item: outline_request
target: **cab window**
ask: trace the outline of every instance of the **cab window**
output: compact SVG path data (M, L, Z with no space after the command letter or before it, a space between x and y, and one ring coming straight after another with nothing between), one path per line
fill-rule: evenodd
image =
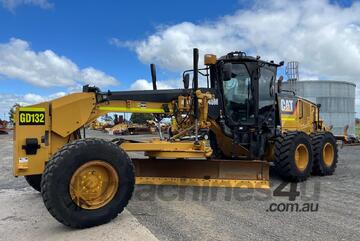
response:
M223 82L224 99L226 116L227 115L233 122L237 123L241 121L246 121L250 118L254 117L253 113L251 113L251 104L250 100L252 100L251 82L251 78L245 65L243 64L232 64L232 78L229 80Z

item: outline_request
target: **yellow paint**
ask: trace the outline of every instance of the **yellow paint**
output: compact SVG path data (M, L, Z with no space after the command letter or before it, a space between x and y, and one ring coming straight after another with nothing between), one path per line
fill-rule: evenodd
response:
M178 178L156 177L136 177L136 184L141 185L165 185L188 186L193 186L216 187L221 187L244 188L253 188L266 189L270 188L269 181L263 180L245 180L223 179L211 179L189 178Z
M294 121L297 119L294 117L282 117L280 118L284 121Z
M212 152L212 149L206 146L206 141L200 141L200 145L194 145L194 141L179 142L175 142L161 141L156 139L150 142L134 143L126 142L121 144L120 147L127 152L136 151L134 152L144 151L146 156L164 158L205 158L211 156Z
M309 162L309 153L307 148L306 145L302 144L299 144L296 149L295 152L295 162L296 166L300 171L304 171L307 167Z
M216 55L212 54L205 54L204 57L204 65L211 65L216 64L217 59Z
M49 107L48 102L43 102L43 103L36 105L25 107L18 107L15 112L14 116L15 126L14 130L13 161L13 175L18 176L38 174L42 173L44 169L45 163L50 157L50 151L51 139L49 136L48 145L40 142L42 138L45 134L45 132L50 130L50 118L48 114L48 109ZM19 111L45 111L45 125L19 125ZM32 155L26 154L25 150L21 147L26 144L26 138L36 138L40 146L40 149L38 149L36 155Z
M19 111L23 111L36 112L45 111L45 108L35 107L21 107L20 106Z
M296 104L294 108L293 113L280 113L281 125L282 132L293 131L302 131L309 135L310 134L316 132L317 128L315 124L318 119L318 110L317 106L313 103L307 100L300 97L294 97L294 101L296 101ZM278 103L280 103L280 98L284 98L279 96ZM288 97L283 97L286 98Z
M324 145L322 155L323 153L323 160L325 164L327 167L331 167L333 163L335 154L334 153L334 148L332 144L328 142Z
M222 130L218 123L214 120L210 119L211 127L210 126L211 131L215 134L217 142L217 145L222 152L226 157L231 157L232 155L239 156L247 156L248 154L248 150L243 146L236 144L233 143L232 139L225 135Z
M69 185L70 195L73 201L81 208L91 210L100 208L104 206L110 202L118 191L119 180L118 175L116 171L112 165L106 162L102 161L94 160L86 163L79 167L75 172L72 177Z
M190 150L194 150L194 142L190 141L184 142L170 142L164 141L154 140L150 142L134 143L126 142L120 145L120 147L124 149L126 151L179 151Z
M144 152L145 156L161 158L205 158L210 157L212 153L212 149L209 149L209 151L203 151L205 152L199 151L195 151L191 150L185 151L187 150L181 151L173 151L169 152L163 151L146 151L145 154Z
M51 117L52 131L64 138L68 137L72 133L88 123L93 110L96 104L95 93L75 93L51 101L52 119Z
M120 112L137 113L164 113L166 112L162 109L148 108L132 108L122 107L104 106L99 106L98 109L102 111L107 111Z
M169 112L167 113L171 113L173 110L172 102L167 103L155 102L140 101L124 100L114 100L112 101L106 102L98 104L95 106L93 115L95 119L96 118L110 112L116 112L139 113L148 113L161 114L165 113L164 109L164 105L167 105Z

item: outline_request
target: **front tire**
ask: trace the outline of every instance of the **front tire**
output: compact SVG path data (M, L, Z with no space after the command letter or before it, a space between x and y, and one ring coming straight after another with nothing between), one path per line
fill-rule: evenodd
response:
M24 176L25 179L30 186L35 190L39 192L41 192L41 179L42 175L40 174L36 175L32 175Z
M277 138L275 144L275 168L277 172L284 180L292 182L298 182L305 181L310 175L312 170L313 164L313 153L312 149L311 140L309 136L302 132L289 132L285 133Z
M60 149L49 161L42 176L41 187L42 196L46 207L52 216L60 222L67 226L75 228L85 228L103 224L108 222L121 213L127 204L131 197L134 189L135 180L133 164L128 156L124 151L114 144L100 139L82 139L67 144Z

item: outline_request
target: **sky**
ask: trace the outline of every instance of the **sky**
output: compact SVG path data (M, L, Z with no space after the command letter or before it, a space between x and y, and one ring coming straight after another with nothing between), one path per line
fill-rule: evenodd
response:
M158 88L174 88L181 87L181 75L183 70L191 68L192 60L192 48L196 47L200 49L200 54L213 53L220 56L232 51L243 50L249 55L258 55L267 60L282 61L300 61L300 79L315 80L319 79L346 80L357 84L360 74L360 68L356 66L360 61L360 2L356 1L325 0L311 1L271 0L246 1L242 0L210 1L167 1L163 0L151 1L116 1L104 0L100 1L40 0L0 0L0 118L7 118L8 109L15 103L26 105L48 100L81 90L81 86L86 84L95 85L105 90L151 89L149 63L156 63L158 72ZM356 112L359 118L360 108L360 88L357 88ZM280 69L279 73L284 75L284 69Z

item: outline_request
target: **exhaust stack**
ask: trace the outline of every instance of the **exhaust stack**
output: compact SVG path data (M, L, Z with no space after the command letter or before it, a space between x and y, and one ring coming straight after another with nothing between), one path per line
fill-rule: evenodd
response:
M157 90L157 84L156 69L155 64L150 64L151 74L152 80L153 90Z

